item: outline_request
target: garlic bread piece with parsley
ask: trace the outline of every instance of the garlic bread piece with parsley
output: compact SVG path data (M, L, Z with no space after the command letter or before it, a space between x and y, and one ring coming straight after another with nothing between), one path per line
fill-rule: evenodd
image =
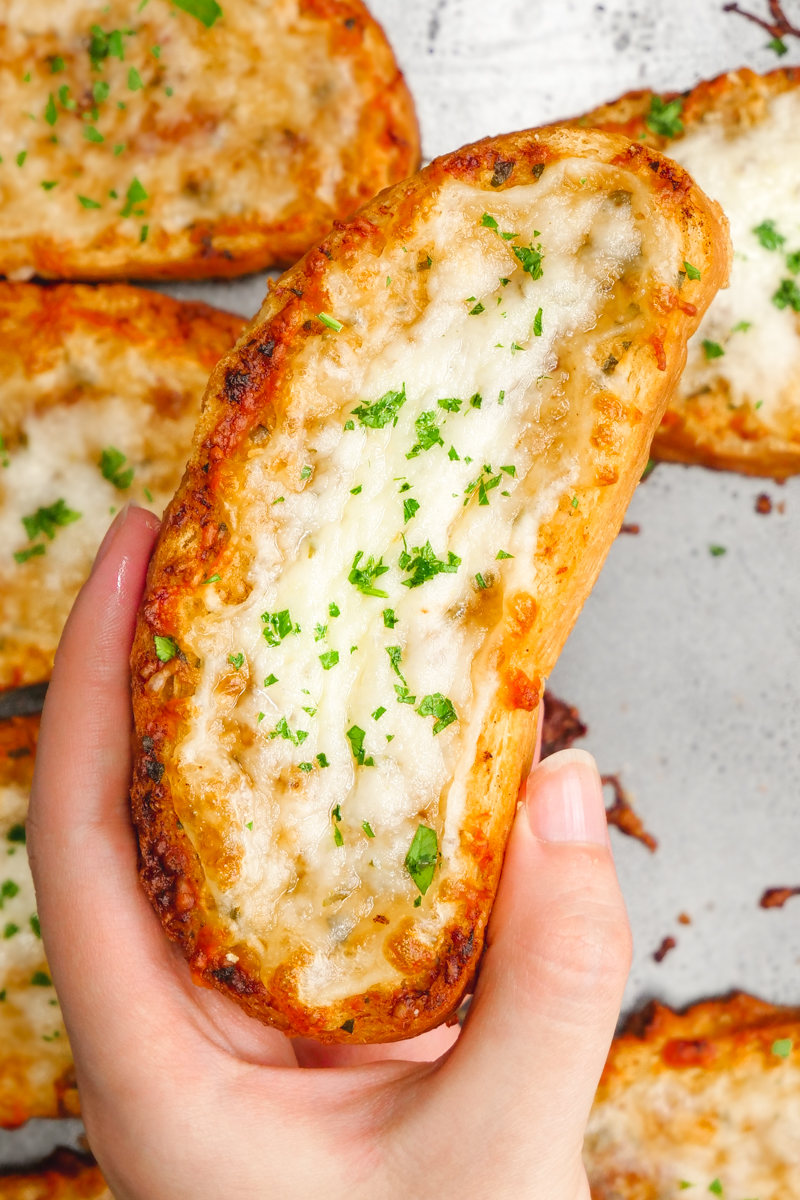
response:
M800 1009L771 1005L741 992L726 999L700 1003L679 1014L657 1003L632 1019L629 1030L614 1040L593 1106L584 1143L584 1158L593 1200L677 1200L688 1195L788 1200L800 1194Z
M211 376L187 473L166 516L139 619L132 660L138 750L133 795L145 887L170 936L181 943L195 975L278 1029L327 1041L364 1042L408 1038L451 1018L475 975L523 770L530 759L543 684L616 535L671 389L684 364L686 341L729 271L725 220L679 167L621 137L564 130L497 137L443 157L342 224L273 286L259 315Z
M579 119L578 125L623 133L663 152L682 165L707 193L721 204L730 222L734 253L729 289L719 294L690 345L686 369L655 438L653 457L781 479L800 472L800 83L800 69L794 67L759 75L745 68L702 83L686 94L634 92Z
M413 103L382 30L359 0L145 0L28 0L23 4L0 0L0 274L22 281L32 278L109 280L227 277L294 262L338 219L350 214L384 187L410 174L419 162L419 139Z
M182 477L206 382L215 364L234 343L245 322L201 303L182 303L156 293L120 285L54 285L0 283L0 690L49 680L57 644L74 599L90 571L94 556L115 514L130 499L161 514Z
M52 1118L80 1115L72 1055L42 944L32 877L27 856L25 829L39 727L39 716L0 720L0 942L0 1128L15 1128L31 1118Z

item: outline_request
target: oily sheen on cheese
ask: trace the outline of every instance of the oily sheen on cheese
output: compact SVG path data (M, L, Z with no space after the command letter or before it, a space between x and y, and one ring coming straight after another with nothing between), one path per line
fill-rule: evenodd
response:
M230 276L296 260L333 220L350 213L385 186L407 175L417 165L419 146L413 104L382 31L359 0L237 0L220 7L210 0L147 0L1 0L0 7L0 205L0 273L22 281L32 277L100 279Z
M793 1200L800 1189L800 1023L797 1010L771 1006L749 996L739 994L727 1000L698 1004L680 1016L657 1004L647 1016L644 1029L629 1032L614 1040L585 1135L584 1156L593 1200L674 1200L694 1193L776 1200Z
M53 288L0 282L0 688L46 681L66 617L114 515L130 499L161 513L181 478L207 375L243 327L240 319L202 305L183 304L157 294L122 286L88 287L66 285ZM56 522L36 522L36 514L60 504ZM102 457L112 450L125 457L112 471Z
M340 1040L406 1036L447 1017L467 986L485 924L550 654L520 649L534 626L552 569L541 549L555 522L575 531L604 492L623 503L623 445L646 456L647 422L655 422L670 361L679 361L683 336L726 268L725 234L712 255L713 215L698 208L701 237L690 247L673 201L656 199L652 165L629 164L627 142L588 138L549 150L532 134L485 144L439 162L356 217L279 283L237 351L213 376L187 477L168 515L134 647L134 695L142 750L133 794L147 888L201 975L237 995L252 1012L290 1031ZM707 283L681 293L688 254L703 255ZM689 209L698 202L682 174L667 184ZM478 800L476 770L489 773ZM574 556L560 574L580 575ZM641 385L646 360L651 392Z
M720 203L730 222L734 256L729 289L719 293L690 344L687 367L653 446L656 457L706 463L780 478L800 470L800 145L800 71L788 68L761 77L745 69L702 84L684 97L663 97L677 105L676 117L665 125L673 136L661 136L653 130L653 93L636 93L581 119L591 125L618 129L660 148L687 169L705 191Z

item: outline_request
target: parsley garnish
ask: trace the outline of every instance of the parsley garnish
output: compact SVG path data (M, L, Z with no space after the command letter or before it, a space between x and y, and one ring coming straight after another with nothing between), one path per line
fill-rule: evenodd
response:
M720 1180L717 1177L709 1186L708 1191L720 1197L723 1193L723 1187Z
M771 49L779 58L787 53L788 53L788 47L781 37L774 37L766 44L766 48Z
M329 616L334 618L340 616L340 611L338 607L335 602L329 604Z
M54 126L58 118L58 114L53 94L50 93L44 116L45 120L50 126Z
M481 590L485 589L489 586L481 573L477 573L475 577L477 586Z
M13 898L19 893L19 886L11 880L6 880L0 888L0 909L4 907L5 900Z
M90 198L78 194L78 200L84 209L93 210L101 209L102 205L98 202Z
M373 403L365 402L353 410L353 415L358 417L360 424L365 427L376 428L382 428L392 421L396 426L399 411L407 399L405 388L405 383L400 391L389 391Z
M435 830L420 824L415 834L405 859L405 866L422 895L425 895L433 880L438 857L438 840Z
M7 923L4 929L3 936L5 939L9 939L19 932L19 926L12 923Z
M228 656L228 662L233 666L236 671L240 670L244 662L244 654L241 652L235 655L232 654Z
M134 468L123 471L121 469L127 461L127 456L120 451L113 447L108 447L101 452L100 469L104 478L113 484L117 490L126 490L131 484L134 474Z
M543 275L542 263L544 255L540 243L535 249L532 243L528 247L514 246L511 250L522 266L524 271L529 274L533 280L539 280Z
M402 655L402 648L398 646L385 647L393 669L405 686L406 681L400 669L400 663Z
M68 525L80 519L81 513L69 509L63 499L59 499L53 505L38 508L33 515L23 517L22 522L28 537L32 541L41 534L47 537L50 542L54 539L57 529Z
M307 773L313 771L313 764L310 762L302 762L298 764L299 771L300 770Z
M350 493L354 495L361 494L363 485L359 485L351 490L350 488Z
M697 281L701 280L701 274L700 270L688 262L684 261L683 266L688 279Z
M41 184L42 188L47 192L48 192L57 186L58 181L43 181Z
M456 398L446 398L437 400L437 405L446 411L457 413L459 412L463 401Z
M784 279L779 288L773 296L771 301L780 309L784 309L790 307L796 312L800 313L800 289L795 281L790 279Z
M666 103L658 95L652 95L650 110L645 122L647 126L653 133L668 138L676 137L684 131L684 127L680 118L683 108L683 100L680 96Z
M175 6L190 15L195 16L206 28L211 28L218 19L223 16L223 10L215 0L170 0Z
M479 302L470 310L469 315L481 315L485 310L485 306Z
M154 639L156 656L161 662L166 663L170 661L178 655L179 651L176 642L170 637L155 634Z
M394 685L395 690L398 703L413 705L416 703L416 696L411 695L406 685Z
M774 220L766 220L758 226L754 228L752 232L756 235L762 247L770 251L778 251L787 239L777 231Z
M280 681L278 679L274 674L270 674L264 681L264 687L268 687Z
M751 328L752 324L751 322L744 320L739 322L732 328L731 333L742 332L747 332Z
M440 693L424 696L417 711L420 716L435 716L437 719L433 727L433 734L436 735L458 719L456 711L451 701Z
M100 70L102 62L108 57L115 57L122 61L124 57L124 51L122 39L123 31L118 30L106 33L97 25L93 25L90 30L92 37L89 47L89 55L94 70ZM129 37L129 32L125 31Z
M60 73L65 70L65 61L63 57L56 55L51 60L51 74Z
M23 166L27 156L27 151L22 151L16 156L16 161L17 165L21 168Z
M343 328L343 324L329 314L323 312L319 312L318 317L319 321L325 326L336 332L340 332Z
M90 125L84 127L83 132L84 138L92 143L99 144L103 143L105 140L104 136L95 128ZM99 205L86 205L86 207L99 207Z
M312 467L309 465L305 465L302 469L300 473L300 480L305 481L309 479L312 473Z
M572 509L577 509L579 506L579 500L577 496L573 496L571 503L570 501Z
M143 202L150 198L148 194L139 180L135 176L126 194L126 203L120 215L124 217L128 217L132 215L134 211L134 206Z
M42 971L36 971L31 978L31 984L34 986L49 987L53 986L52 981L48 974Z
M277 646L287 636L292 633L296 634L300 633L300 627L293 623L288 609L275 614L265 613L261 614L261 619L265 626L263 635L269 646Z
M349 420L344 423L344 431L351 431L355 429L354 421Z
M452 444L448 452L448 458L452 461L460 461L460 457Z
M724 348L718 343L704 338L702 343L705 356L707 361L722 357L725 353Z
M415 498L410 498L404 501L404 522L407 523L416 513L420 509L420 504Z
M385 628L393 629L398 624L399 620L391 608L383 609L383 618Z
M379 706L371 715L374 720L378 721L385 713L387 711L385 707Z
M364 741L365 735L365 731L356 725L354 725L347 731L346 736L350 742L353 755L359 765L366 766L374 766L373 757L365 758Z
M536 337L542 336L543 328L542 320L543 318L543 310L540 306L536 314L533 325L533 332Z
M41 941L41 929L38 914L33 914L29 920L30 925L33 932L36 937Z
M436 424L437 416L434 410L421 413L415 421L415 427L418 441L406 455L407 459L415 458L423 450L428 451L437 445L444 446L439 428Z
M339 663L339 655L338 651L332 650L319 655L319 659L325 671L329 670Z
M14 558L17 563L21 565L34 557L43 556L46 552L46 546L39 544L14 553Z
M437 559L429 540L423 547L412 547L413 558L406 553L401 557L400 564L403 569L411 572L411 577L403 581L403 586L414 588L420 586L429 580L442 573L456 573L461 561L452 551L448 552L448 559L446 563L441 560Z
M326 768L330 765L325 754L322 752L316 755L316 760L321 768Z
M515 556L503 550L499 550L496 556L496 560L513 559Z
M779 1039L773 1042L771 1049L772 1054L780 1058L784 1059L788 1058L792 1051L793 1047L793 1041L790 1037L783 1039Z
M363 567L359 569L358 565L365 553L359 550L355 555L352 567L347 580L352 584L364 595L382 598L388 598L388 593L374 587L374 583L377 578L389 571L389 567L382 564L382 558L376 562L372 556L367 559Z
M723 546L714 544L709 547L709 551L712 557L719 557L724 556L727 552L727 548Z
M315 641L318 641L324 639L327 633L327 626L319 623L315 626Z
M787 254L786 261L787 267L792 274L796 274L800 273L800 250Z
M482 397L480 393L475 393L470 399L469 403L472 408L480 409L482 404Z
M365 833L367 837L371 839L375 837L375 834L369 822L365 820L362 823L362 828Z
M9 830L6 836L8 841L13 843L24 844L26 843L26 832L24 824L19 824L19 823L12 826Z
M270 739L278 737L291 742L297 747L307 739L309 735L307 731L298 730L296 734L293 734L285 717L282 717L274 729L269 735Z
M499 226L497 220L488 213L484 213L481 222L481 226L494 230L495 232L499 231Z

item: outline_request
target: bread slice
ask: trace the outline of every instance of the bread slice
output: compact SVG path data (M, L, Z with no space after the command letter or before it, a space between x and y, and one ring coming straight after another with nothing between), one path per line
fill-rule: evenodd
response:
M479 958L524 766L530 758L541 690L616 533L648 455L650 440L684 362L685 343L729 269L725 220L679 167L621 137L567 129L500 136L439 159L340 226L274 286L258 317L211 377L186 476L165 520L138 626L132 661L138 749L132 805L140 834L143 882L170 935L182 944L197 978L231 995L251 1014L290 1033L353 1043L409 1037L450 1018L470 984Z
M800 1194L800 1009L775 1007L742 993L724 1000L704 1002L679 1015L655 1003L613 1044L591 1114L583 1150L593 1200L676 1200L686 1194L753 1197L763 1200L791 1200Z
M58 1149L45 1161L37 1166L0 1175L0 1200L114 1200L97 1164L90 1159L66 1149Z
M181 303L156 293L123 286L41 286L0 282L0 589L0 689L48 680L63 624L114 513L130 498L161 513L177 487L184 468L205 384L214 365L235 340L245 322L202 304Z
M0 235L0 274L23 281L32 277L109 280L232 276L294 261L337 219L349 214L384 187L412 173L419 161L419 137L412 100L381 28L359 0L240 0L219 6L212 0L150 0L134 6L127 0L58 0L58 4L3 5L0 17L0 179L3 219Z
M30 1119L80 1115L71 1052L40 938L34 890L26 851L25 829L39 724L39 716L0 721L0 852L3 866L0 875L0 1092L0 1128L13 1128Z
M800 471L800 225L797 208L800 191L800 68L787 68L759 76L746 68L702 83L687 94L634 92L577 120L578 126L619 132L662 151L685 167L701 187L721 204L729 220L735 252L729 289L717 297L690 345L687 367L654 440L653 457L783 479Z

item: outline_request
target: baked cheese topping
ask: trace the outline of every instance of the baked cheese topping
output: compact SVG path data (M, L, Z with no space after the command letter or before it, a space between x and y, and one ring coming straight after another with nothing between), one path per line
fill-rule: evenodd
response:
M341 191L360 198L348 154L353 152L367 99L355 77L351 57L331 52L329 22L302 15L299 0L241 0L224 6L224 16L208 28L190 10L210 11L217 6L149 0L146 6L127 0L5 0L0 6L0 189L3 213L2 241L17 242L49 236L74 247L113 248L117 236L136 253L149 240L157 257L159 236L195 230L200 241L211 214L228 218L231 235L237 222L253 222L253 231L302 218L302 208L314 202L336 214L341 209ZM34 263L19 265L13 278L26 279L32 276ZM224 252L226 229L214 230L214 249Z
M721 119L698 124L668 147L668 154L685 167L709 196L719 201L730 222L734 254L729 290L718 293L690 344L687 368L679 392L686 399L724 379L733 409L748 405L771 431L782 437L800 437L800 160L796 135L800 122L800 89L796 88L769 99L764 117L753 125L730 129Z
M777 1050L790 1052L786 1059L754 1049L729 1069L692 1068L668 1071L658 1062L594 1106L583 1150L590 1182L598 1195L630 1200L646 1195L671 1200L686 1196L688 1184L700 1194L785 1200L800 1193L800 1072L796 1060L798 1049L777 1039Z
M493 655L503 623L504 597L536 595L535 551L539 529L590 468L574 451L589 439L597 399L612 390L623 406L632 398L622 349L610 368L601 347L613 336L630 347L643 316L634 298L645 281L678 282L678 244L632 176L629 190L620 190L620 171L568 159L546 169L540 181L493 194L451 180L443 185L405 244L359 263L359 271L327 273L331 312L320 315L330 332L307 343L276 406L277 428L255 430L248 460L228 497L232 536L251 556L245 601L229 599L224 578L203 585L179 650L200 669L188 731L177 744L173 785L177 814L196 848L234 943L251 947L267 972L298 950L305 962L297 982L303 1002L325 1004L400 976L376 946L390 920L417 912L416 935L433 943L452 913L445 880L457 872L466 781L496 678ZM368 295L378 277L387 299L380 315ZM168 660L148 686L163 688L171 668ZM159 653L167 661L176 647L162 644Z

